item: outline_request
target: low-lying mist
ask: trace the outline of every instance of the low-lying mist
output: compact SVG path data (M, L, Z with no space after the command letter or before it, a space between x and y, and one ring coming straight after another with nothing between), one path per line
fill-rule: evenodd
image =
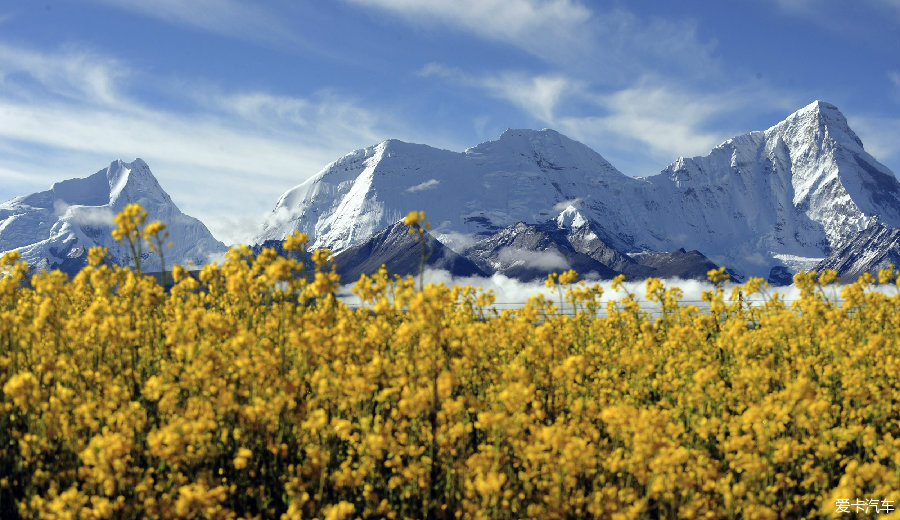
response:
M424 284L436 284L470 286L494 293L496 297L493 305L497 310L514 309L523 306L532 295L540 294L559 305L560 301L560 293L558 289L548 288L543 281L524 282L501 275L494 275L490 277L454 277L447 271L426 269L424 276ZM601 301L604 315L607 302L611 300L621 300L631 293L644 310L653 314L659 313L660 305L647 299L645 280L627 280L619 286L618 291L612 288L613 280L588 280L584 283L590 287L598 283L603 290ZM702 309L708 306L702 299L703 291L715 291L715 284L708 282L695 280L673 279L662 279L665 288L678 287L683 293L679 301L684 304L694 305ZM759 305L778 297L789 305L800 297L800 290L796 285L784 286L770 286L757 293L743 299L749 305ZM364 306L363 302L352 292L353 282L342 286L338 296L350 306ZM842 303L841 293L842 285L827 285L822 289L825 297L837 303ZM898 288L893 285L872 285L871 290L891 295L897 294ZM726 283L724 287L726 301L730 299L732 287L742 284ZM571 311L571 306L563 299L564 311ZM565 299L565 287L562 293Z

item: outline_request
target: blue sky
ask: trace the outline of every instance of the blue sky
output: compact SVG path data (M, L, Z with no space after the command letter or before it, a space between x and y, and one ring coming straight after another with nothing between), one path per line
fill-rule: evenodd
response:
M757 0L753 2L517 0L154 0L32 1L0 0L0 200L41 190L62 179L89 175L116 159L143 158L182 210L203 220L223 242L246 241L280 195L344 154L392 137L458 151L498 136L506 128L553 128L592 147L627 175L653 175L680 156L700 155L733 135L765 129L818 98L839 106L870 152L896 173L900 172L900 0Z

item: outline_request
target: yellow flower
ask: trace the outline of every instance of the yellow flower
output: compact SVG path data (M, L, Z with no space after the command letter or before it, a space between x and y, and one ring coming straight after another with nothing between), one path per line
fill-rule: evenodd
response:
M624 282L627 277L623 274L619 274L613 278L611 285L611 289L614 291L618 291L621 286Z
M563 285L567 285L575 282L578 280L578 276L575 270L570 269L564 272L559 275L559 283Z
M424 219L424 213L415 211L410 211L407 216L403 219L403 223L408 226L413 226L418 224L420 220L420 214L422 219Z
M552 289L556 287L558 277L558 273L552 272L553 273L549 273L545 282L545 286L548 288Z
M154 221L146 225L141 233L144 238L149 241L152 238L156 237L158 234L166 229L166 225L159 221Z
M3 393L13 399L13 403L18 407L26 410L36 405L41 400L40 384L37 378L30 372L20 372L12 376L3 387Z
M20 252L13 250L5 253L0 258L0 266L11 266L17 262L20 258Z
M718 267L720 268L709 270L707 273L707 277L710 282L718 284L720 282L725 281L730 279L730 274L725 272L725 267Z
M354 504L344 501L342 501L335 505L326 507L323 512L325 520L342 520L352 514L355 510Z
M236 456L234 457L233 462L234 467L239 470L243 469L247 466L248 462L252 457L252 451L246 448L241 447L238 451Z
M425 218L425 213L422 211L410 211L407 216L403 219L403 223L410 228L409 232L422 234L425 230L430 228L430 222L426 222Z
M290 234L282 244L285 251L302 251L308 241L308 235L297 230Z
M99 246L94 246L89 249L88 256L88 264L95 267L101 264L108 254L108 248Z

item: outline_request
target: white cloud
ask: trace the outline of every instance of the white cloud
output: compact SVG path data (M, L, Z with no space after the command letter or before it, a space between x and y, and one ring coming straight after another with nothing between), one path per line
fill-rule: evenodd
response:
M494 307L498 310L521 308L532 296L540 294L558 305L562 304L565 310L571 312L571 307L569 303L561 301L557 290L547 288L543 282L524 282L501 275L494 275L490 277L453 277L447 271L426 269L424 276L425 283L442 284L451 287L455 285L474 287L484 292L491 292L496 296ZM618 301L625 298L632 293L642 309L654 315L660 314L660 306L646 298L646 281L626 281L617 292L612 290L612 280L591 281L586 279L586 284L590 286L597 284L602 290L600 316L606 316L606 303L612 300ZM693 280L663 279L665 287L678 287L682 292L682 297L678 300L684 304L694 305L702 309L708 306L702 300L702 292L715 290L714 286L708 282ZM746 303L758 305L778 295L782 299L790 302L799 297L799 290L792 286L768 290L762 295L755 295L751 298L744 298ZM342 287L340 295L345 302L352 305L360 305L360 301L352 292L352 283ZM840 291L837 289L826 294L833 299L837 299ZM730 284L725 290L726 300L730 295Z
M622 86L648 70L670 71L681 76L691 75L708 84L722 73L713 56L715 41L703 41L696 21L684 18L640 17L623 8L600 9L596 4L562 0L465 0L461 2L447 2L439 0L344 0L360 5L381 9L402 18L412 25L431 30L437 23L468 32L484 40L504 42L544 60L555 72L545 76L570 75L596 83Z
M651 81L646 81L610 94L595 96L595 101L605 115L590 117L569 116L565 118L561 125L564 130L578 136L592 131L618 136L641 143L655 154L673 157L704 153L723 140L720 133L704 129L708 120L734 108L732 100L696 92L682 91L667 85Z
M549 289L541 282L523 282L500 275L494 275L490 277L453 277L447 271L426 269L424 276L425 284L443 284L449 287L456 285L473 287L483 292L492 292L495 296L494 308L500 310L521 308L533 296L539 294L563 307L566 312L571 312L570 304L560 300L558 291ZM646 298L646 281L626 281L617 292L611 288L611 279L597 282L586 281L587 285L592 286L596 283L602 290L600 316L606 316L606 304L610 301L622 301L630 292L643 310L655 316L661 315L660 306ZM682 290L682 295L678 301L683 305L694 305L703 311L708 309L708 304L702 300L702 292L707 291L714 291L715 287L711 283L696 280L662 279L665 288L676 287ZM777 297L789 305L800 297L800 291L795 285L784 287L771 287L758 294L742 299L746 305L761 305ZM351 305L361 305L359 298L352 294L352 284L342 286L339 295L342 300ZM843 301L840 297L842 285L835 285L824 288L825 296L840 305ZM891 296L895 294L896 289L889 284L873 286L870 290ZM725 284L725 300L729 301L734 284Z
M512 247L506 247L498 252L497 259L502 263L508 265L520 265L530 268L545 270L552 270L556 269L563 270L568 269L568 263L564 257L557 251L548 250L539 252L519 249Z
M73 221L80 225L103 226L109 226L113 225L115 216L111 208L103 207L78 206L74 207L69 207L68 211L71 215Z
M556 211L561 212L565 210L570 206L571 206L577 209L582 206L583 198L576 198L569 200L565 200L555 204L553 208Z
M539 75L530 77L522 74L514 73L506 73L499 76L484 78L483 87L489 90L496 96L507 100L511 102L540 120L550 123L554 123L556 110L564 97L578 93L582 87L580 82L561 76L555 76Z
M584 83L562 75L534 75L517 71L503 71L499 73L476 76L467 74L457 68L448 67L437 63L429 63L419 71L419 75L426 77L433 76L466 86L478 88L492 96L509 102L543 122L551 124L555 123L555 114L560 102L567 98L583 96Z
M192 27L218 34L254 41L263 41L271 43L301 42L285 23L284 17L274 15L256 3L233 0L192 0L187 2L179 0L156 0L152 2L135 2L128 0L94 0L99 3L158 19L167 23Z
M183 211L204 220L217 237L247 242L246 227L227 218L238 208L252 216L271 206L282 191L305 180L336 157L384 139L393 120L389 114L377 112L335 92L322 90L303 98L280 96L265 92L228 92L180 81L182 100L195 108L191 113L144 105L127 94L136 74L126 65L104 55L70 48L48 53L2 45L0 55L0 150L24 147L53 151L44 162L35 159L5 164L0 173L0 200L23 193L5 191L24 186L23 177L43 187L61 179L87 176L116 159L144 158ZM58 154L79 158L79 163L53 161ZM169 88L164 81L159 85L143 81L142 88Z
M470 234L451 232L442 232L438 229L433 229L431 233L440 242L454 251L461 253L476 243L476 239L474 235Z
M440 23L474 33L482 38L507 43L544 58L556 57L566 49L570 50L587 47L591 43L586 39L588 22L592 19L592 11L579 2L568 0L459 0L452 2L441 0L347 0L352 3L389 11L415 24L429 24Z
M900 0L865 0L851 4L838 0L772 0L784 13L805 17L822 24L828 15L833 13L834 8L851 6L853 10L874 10L894 18L900 19ZM840 20L832 20L832 24L837 25Z
M484 40L506 43L545 61L554 68L597 82L616 85L648 70L672 70L681 75L694 73L700 79L709 83L718 73L712 54L716 46L714 41L703 41L696 22L686 18L639 17L627 9L613 7L604 9L595 2L584 2L569 0L462 0L454 2L439 0L344 0L351 3L389 12L422 29L431 30L438 24L470 33Z
M864 0L853 2L848 2L841 0L770 0L785 15L810 23L850 41L857 42L861 40L873 44L896 43L893 34L884 31L894 29L900 22L900 0Z
M504 100L517 107L544 125L554 128L575 139L593 145L604 144L603 153L610 149L629 150L632 155L653 158L658 168L677 157L703 154L726 139L747 129L725 128L715 123L729 114L737 114L752 107L757 110L761 107L789 110L796 107L782 95L763 89L752 90L739 87L712 93L677 85L655 77L642 77L625 88L608 90L568 76L531 75L516 71L504 71L477 76L436 63L430 63L420 70L420 75L440 78L456 84L481 90L493 97ZM657 171L625 171L634 175L656 174Z
M24 97L34 96L32 89L35 82L43 90L57 96L82 103L97 104L111 104L124 102L117 85L132 73L126 65L113 58L75 47L67 47L56 53L49 54L37 52L27 49L0 44L0 82L7 91L7 95L12 94ZM26 72L33 82L26 83L14 81L10 76L18 72Z
M464 82L468 79L461 69L454 67L450 67L440 63L433 62L429 62L418 71L418 75L425 77L430 77L432 76Z
M439 185L441 182L435 179L431 179L426 181L406 189L405 191L408 192L413 193L431 189L433 189Z

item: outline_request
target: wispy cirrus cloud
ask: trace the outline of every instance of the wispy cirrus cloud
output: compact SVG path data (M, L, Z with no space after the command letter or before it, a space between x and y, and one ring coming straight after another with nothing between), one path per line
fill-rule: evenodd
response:
M496 98L505 100L545 122L553 123L558 106L563 99L582 95L585 83L560 74L531 74L520 71L505 71L481 75L471 75L459 69L436 63L429 63L419 71L419 75L424 77L435 76L464 86L477 88Z
M0 83L6 90L7 95L16 95L20 97L33 97L41 93L93 105L115 104L124 102L119 89L120 85L132 72L127 65L114 58L75 46L66 47L55 53L44 53L0 43ZM27 77L14 80L10 76L23 72Z
M420 76L433 76L467 87L480 89L492 97L504 100L517 107L542 124L556 129L573 138L589 143L605 143L609 148L627 151L632 156L643 156L642 165L654 164L656 168L647 170L614 160L615 165L624 164L629 175L646 175L655 173L676 157L702 154L731 136L748 130L722 125L721 120L754 106L776 107L788 112L798 106L791 97L764 89L754 90L738 87L711 93L673 84L655 76L645 76L627 87L618 89L598 88L586 81L560 74L556 75L530 74L520 71L504 71L476 76L452 67L431 63L419 70Z
M900 72L896 71L889 71L887 75L888 75L888 78L891 82L895 88L900 88Z
M506 101L539 124L552 127L607 154L612 149L611 161L633 175L653 174L678 156L703 153L734 134L747 130L723 124L723 116L733 114L759 103L767 110L774 106L795 108L780 102L787 96L758 85L747 87L733 83L715 56L716 42L703 40L696 21L639 16L623 8L603 10L595 4L531 0L511 3L512 8L534 15L515 18L506 32L496 33L492 24L506 24L506 19L475 12L461 14L439 2L414 2L410 0L348 0L394 13L413 24L433 23L437 21L487 40L502 34L505 41L545 60L546 66L484 72L465 70L456 64L428 63L418 71L420 76L482 91L493 98ZM568 45L559 54L545 41L557 29L577 36L582 45ZM536 6L559 9L564 15L538 17ZM504 9L507 3L498 1L483 9ZM670 71L676 71L678 80L671 79Z
M879 11L900 21L900 0L862 0L851 4L838 0L772 0L781 10L787 13L803 16L818 21L829 15L830 10L849 6L854 9L870 9Z
M266 10L263 4L238 0L192 0L187 2L178 0L156 0L152 2L135 2L127 0L93 0L98 3L129 11L169 23L190 27L230 37L235 37L252 41L261 41L282 44L302 41L282 17L277 16Z
M0 174L6 190L43 189L58 180L90 174L117 158L144 158L185 212L203 219L219 238L227 242L246 241L249 226L233 221L234 206L247 206L247 219L259 222L258 214L269 207L280 193L301 181L347 151L371 144L392 134L390 114L379 113L333 91L321 90L304 97L283 96L262 91L232 92L181 81L182 100L193 108L190 112L145 104L129 94L131 84L140 76L124 63L102 54L69 48L45 53L6 45L0 47L0 149L26 148L53 151L52 157L77 159L82 168L61 159L53 163L10 159ZM0 193L4 200L21 192ZM142 81L142 89L155 85ZM167 89L162 79L157 88Z
M439 0L346 0L350 3L383 10L404 18L411 23L419 25L442 24L474 33L482 38L506 43L523 49L532 54L546 58L555 57L565 49L583 48L591 43L584 39L586 26L592 18L592 11L579 2L568 0L461 0L450 2Z
M658 78L648 77L627 88L590 96L600 114L594 116L564 115L560 121L560 127L571 133L593 141L617 139L636 152L641 148L649 151L652 156L668 160L679 157L703 154L729 137L748 131L722 123L730 115L739 114L753 107L777 107L788 112L796 107L789 99L772 92L735 88L714 92L704 92L671 84Z
M833 34L842 36L846 40L876 42L883 33L881 29L888 28L896 29L900 24L900 0L859 0L855 2L847 2L840 0L770 0L777 8L783 14L812 24ZM892 37L887 41L891 44L895 44L896 39ZM878 29L873 26L872 20L877 20Z
M388 12L415 26L426 28L441 25L471 34L483 40L505 43L539 58L556 70L567 71L597 83L620 84L646 71L648 67L661 70L676 69L682 73L691 71L708 82L719 72L712 54L716 46L715 41L703 41L696 23L688 19L654 18L640 18L630 11L619 8L602 10L595 5L571 0L467 0L460 2L445 2L437 0L344 0L351 3Z

